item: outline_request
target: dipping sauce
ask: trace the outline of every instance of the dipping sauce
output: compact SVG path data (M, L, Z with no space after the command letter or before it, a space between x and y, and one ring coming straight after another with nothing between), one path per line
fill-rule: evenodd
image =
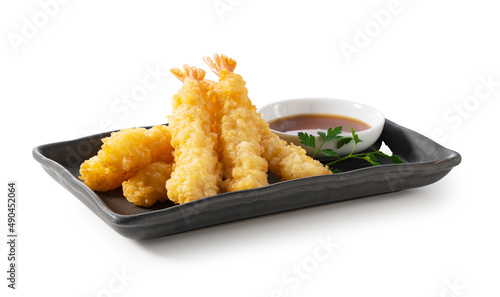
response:
M338 126L343 126L343 132L351 132L350 128L352 126L356 133L370 128L369 125L357 119L345 116L325 114L299 114L275 119L269 122L270 129L289 134L296 134L299 132L305 132L309 134L315 134L319 131L326 131L330 128L334 128Z

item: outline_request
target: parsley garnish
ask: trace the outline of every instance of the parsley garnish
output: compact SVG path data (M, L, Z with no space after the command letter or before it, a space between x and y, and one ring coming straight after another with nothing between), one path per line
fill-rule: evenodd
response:
M301 144L308 146L314 149L313 159L319 153L321 153L328 157L332 157L336 159L326 164L329 167L339 162L349 159L359 159L364 160L374 166L380 165L377 157L388 158L394 163L405 163L399 156L395 155L390 156L378 150L371 151L373 152L353 154L356 148L358 143L362 142L351 126L351 136L341 136L342 126L339 126L333 129L329 128L326 133L319 131L317 133L320 137L322 141L318 148L316 145L316 141L315 136L304 132L299 132L298 135ZM346 145L353 141L354 141L354 147L348 156L341 157L334 151L330 149L322 149L324 144L331 141L337 141L337 150ZM340 170L334 168L333 173L340 172Z

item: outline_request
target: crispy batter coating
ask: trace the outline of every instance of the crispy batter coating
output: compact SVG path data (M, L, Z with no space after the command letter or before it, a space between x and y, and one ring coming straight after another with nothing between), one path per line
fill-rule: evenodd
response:
M162 125L158 125L149 129L141 128L129 128L114 132L110 136L103 139L103 144L97 155L84 162L80 167L80 179L93 190L100 191L106 191L118 188L122 183L140 170L153 162L162 161L169 163L173 161L172 151L173 149L170 143L170 135L168 127Z
M85 185L86 185L93 190L98 191L106 191L115 189L119 187L122 183L124 181L131 177L133 174L126 172L122 170L113 170L109 168L103 166L100 161L98 156L94 156L83 163L80 168L80 179L82 179Z
M139 206L149 207L158 201L164 201L168 199L165 185L166 181L170 178L172 170L172 164L168 164L164 162L156 162L150 164L141 170L127 181L124 181L122 185L123 189L123 193L127 200Z
M232 72L236 65L235 61L223 55L222 56L214 55L214 62L209 58L204 58L207 63L220 78L220 83L214 88L217 92L218 98L222 98L224 104L228 106L228 109L242 107L246 111L244 115L236 114L233 118L245 120L245 128L251 126L250 130L254 140L259 138L253 134L256 133L259 135L262 148L261 155L268 161L269 170L282 180L287 180L304 177L327 174L332 173L323 164L307 155L305 150L302 147L287 143L272 132L269 127L248 98L245 83L241 76ZM218 133L225 133L232 137L236 133L230 129L240 129L236 124ZM228 98L235 98L235 100L228 100ZM256 128L258 132L253 132ZM241 135L237 133L237 138ZM227 110L222 108L224 112ZM228 111L230 115L232 111Z
M128 128L111 134L111 136L103 139L103 144L98 154L101 164L106 167L121 168L123 171L135 173L153 162L159 161L172 162L172 147L170 143L170 134L167 126L159 125L150 129L140 128Z
M214 55L214 62L209 58L205 58L206 62L219 77L219 82L212 87L216 97L217 120L216 124L219 140L219 154L224 167L223 171L225 179L221 185L222 190L227 192L255 188L268 185L268 165L266 160L262 157L263 149L259 132L254 119L257 110L248 97L248 91L241 76L232 72L236 65L235 61L224 56Z
M171 70L177 77L183 81L183 85L177 94L173 96L172 102L173 110L172 115L168 117L171 130L171 143L174 148L174 166L171 178L167 181L166 186L169 199L177 203L184 203L219 194L219 184L221 180L221 168L216 150L217 142L217 136L212 127L214 121L213 98L208 93L209 84L203 80L205 74L204 70L184 65L184 72L176 68Z
M299 146L288 144L273 133L251 102L243 77L233 72L237 63L226 56L214 55L214 59L204 58L208 65L219 77L219 83L203 79L206 71L185 65L183 70L175 68L170 71L184 83L172 100L173 112L169 119L169 126L158 125L150 129L138 128L123 129L103 139L103 144L97 155L84 162L80 168L80 177L87 186L96 191L106 191L115 189L122 185L124 195L128 201L140 206L149 207L158 201L169 199L176 203L185 203L221 193L261 187L268 184L268 169L282 180L287 180L331 173L326 167L306 154L305 150Z
M262 138L262 144L264 148L264 153L263 155L269 163L269 168L272 173L282 180L289 180L306 177L320 175L331 174L331 171L320 162L307 155L305 150L301 147L293 144L294 143L288 144L271 131L268 124L262 118L257 122Z

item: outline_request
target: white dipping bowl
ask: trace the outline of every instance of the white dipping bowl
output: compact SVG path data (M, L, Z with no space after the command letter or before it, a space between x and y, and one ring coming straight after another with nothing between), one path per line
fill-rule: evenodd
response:
M328 114L348 117L356 119L368 124L371 128L361 131L355 131L363 142L359 142L354 152L357 153L364 151L374 144L381 135L385 122L385 118L381 112L374 108L367 105L350 101L336 99L318 98L306 98L302 99L294 99L275 102L261 107L257 110L262 116L266 123L279 118L297 115L312 114ZM314 150L301 144L297 134L290 134L274 130L271 130L276 134L289 143L293 143L302 146L311 157L314 153ZM339 149L336 148L337 142L333 141L323 145L322 149L331 149L337 152L341 156L346 156L353 150L354 146L353 141ZM321 139L316 133L316 146L318 147L321 143ZM315 158L322 159L329 158L321 154L317 154ZM351 133L342 132L342 135L349 136Z

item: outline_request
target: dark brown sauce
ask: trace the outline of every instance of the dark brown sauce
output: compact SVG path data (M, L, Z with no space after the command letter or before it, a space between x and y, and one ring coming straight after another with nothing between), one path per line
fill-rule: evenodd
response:
M305 132L311 134L316 134L317 131L326 131L330 128L334 128L339 126L343 126L343 132L350 132L351 125L356 132L359 132L370 128L369 125L357 119L345 116L325 114L299 114L275 119L269 122L270 128L277 131L289 134L296 134L299 132Z

